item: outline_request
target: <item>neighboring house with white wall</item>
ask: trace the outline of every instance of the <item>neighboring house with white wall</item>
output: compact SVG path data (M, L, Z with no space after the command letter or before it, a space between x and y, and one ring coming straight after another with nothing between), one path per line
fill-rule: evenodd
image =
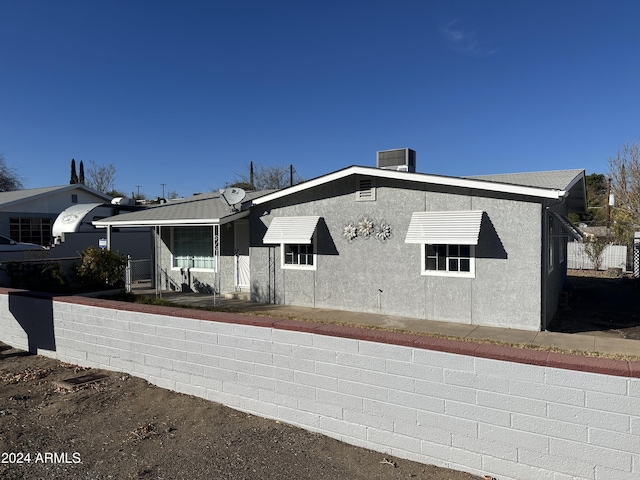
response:
M51 229L55 220L62 211L74 204L111 202L111 197L82 184L70 184L68 185L0 192L0 234L16 241L33 243L45 246L51 245L52 241Z
M565 216L586 210L585 170L568 170L475 177L452 177L419 173L397 169L352 166L275 192L250 192L237 212L229 209L215 194L203 195L94 223L104 227L149 226L156 230L156 255L163 277L172 279L161 286L216 293L249 288L253 301L397 315L434 320L532 330L544 330L552 318L566 279L566 239L576 232Z

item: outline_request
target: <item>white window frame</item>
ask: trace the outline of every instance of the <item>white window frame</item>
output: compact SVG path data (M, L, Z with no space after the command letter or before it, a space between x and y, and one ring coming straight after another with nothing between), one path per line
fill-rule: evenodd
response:
M176 227L171 228L171 271L180 271L185 268L187 268L191 271L198 272L216 272L218 263L216 258L215 245L215 238L216 232L214 226L207 226L200 225L196 226L192 226ZM175 252L175 241L174 236L177 228L211 228L212 232L211 253L211 257L213 260L213 268L193 267L181 267L175 265L176 260L174 252Z
M299 270L309 270L309 271L317 269L317 258L316 237L315 232L310 244L302 243L304 244L284 243L280 243L281 267L282 269ZM286 245L301 247L306 248L310 247L313 249L312 258L313 265L303 264L294 264L286 263Z
M450 277L475 278L475 274L476 270L475 265L475 245L444 244L431 244L423 243L421 246L421 274L425 276ZM454 245L461 246L468 246L470 250L469 258L470 264L470 269L468 272L462 271L449 271L449 259L456 258L466 258L468 257L452 256L449 255L449 247ZM426 268L427 253L426 252L428 245L445 245L447 249L447 255L445 260L446 270L431 270Z

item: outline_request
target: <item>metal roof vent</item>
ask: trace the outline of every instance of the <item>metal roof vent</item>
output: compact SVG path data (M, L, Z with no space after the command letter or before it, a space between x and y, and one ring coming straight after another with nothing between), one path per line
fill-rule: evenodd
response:
M376 164L377 168L411 172L416 172L416 153L413 149L405 148L403 149L396 149L377 152L377 162Z

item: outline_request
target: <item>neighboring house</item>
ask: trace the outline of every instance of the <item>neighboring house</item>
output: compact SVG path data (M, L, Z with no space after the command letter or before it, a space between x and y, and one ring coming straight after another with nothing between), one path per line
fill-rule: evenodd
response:
M566 242L577 233L566 217L568 213L586 211L585 171L572 170L461 178L368 167L352 166L276 192L257 192L249 194L238 212L232 212L213 194L99 221L95 225L117 227L148 225L157 232L157 261L165 278L162 288L183 286L198 291L226 292L230 289L250 289L252 301L387 314L460 323L537 330L545 329L553 316L566 278Z
M82 184L69 184L69 185L0 192L0 234L16 241L33 243L45 246L51 245L52 241L51 228L58 215L69 206L80 203L86 203L107 202L112 201L110 197Z
M143 227L150 227L155 234L153 247L156 267L152 273L154 278L159 278L155 288L219 294L223 292L248 291L250 287L249 238L249 208L252 200L270 191L250 192L235 206L228 205L219 193L202 194L186 198L171 200L164 204L149 207L141 211L128 213L92 222L95 226L107 228L105 235L110 238L109 231L117 228L121 229Z

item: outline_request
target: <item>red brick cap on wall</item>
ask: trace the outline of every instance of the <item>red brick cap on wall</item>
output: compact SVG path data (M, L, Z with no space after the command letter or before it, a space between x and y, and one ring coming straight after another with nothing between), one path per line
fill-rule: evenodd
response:
M478 357L556 368L616 376L640 378L640 361L591 357L578 354L553 352L503 345L498 345L482 343L460 339L441 338L415 334L322 323L305 320L295 320L243 314L140 304L111 300L77 296L58 296L51 294L0 288L0 294L10 294L96 307L210 321L264 327L376 342Z

